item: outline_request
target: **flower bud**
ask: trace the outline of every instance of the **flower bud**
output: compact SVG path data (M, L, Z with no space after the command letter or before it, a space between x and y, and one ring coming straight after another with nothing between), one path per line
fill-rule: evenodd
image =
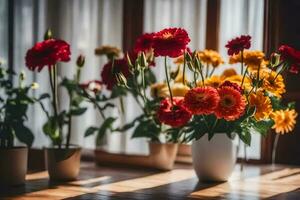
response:
M116 75L116 79L118 84L119 85L127 87L127 80L125 76L121 73L117 73Z
M143 51L140 57L140 63L141 67L147 67L148 65L148 63L145 55Z
M44 40L52 39L53 37L51 29L47 29L47 30L44 35Z
M186 52L185 54L185 58L186 62L191 62L192 60L192 56L188 53L190 52Z
M31 85L31 88L34 89L38 89L39 88L39 84L35 82L34 81Z
M22 82L23 81L27 78L26 77L25 73L26 72L22 71L19 76L19 78Z
M85 56L84 56L81 54L80 54L77 59L76 63L78 67L82 68L84 66L85 62Z
M272 66L276 66L279 65L280 61L280 55L276 53L272 53L270 57L270 62Z

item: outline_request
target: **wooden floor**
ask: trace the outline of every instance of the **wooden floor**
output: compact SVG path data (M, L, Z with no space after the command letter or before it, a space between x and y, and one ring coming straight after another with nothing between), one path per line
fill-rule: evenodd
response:
M46 172L33 173L28 175L26 185L22 187L0 189L0 199L41 200L46 199L101 199L105 200L112 199L128 199L132 200L141 199L154 199L158 200L171 199L234 199L238 200L243 199L249 200L264 199L288 199L295 200L300 199L300 168L285 166L246 166L243 172L240 172L240 166L237 167L229 182L221 183L199 183L190 165L176 165L175 169L168 172L164 172L152 170L114 167L97 167L91 162L84 162L82 166L79 180L63 184L54 183L50 183Z

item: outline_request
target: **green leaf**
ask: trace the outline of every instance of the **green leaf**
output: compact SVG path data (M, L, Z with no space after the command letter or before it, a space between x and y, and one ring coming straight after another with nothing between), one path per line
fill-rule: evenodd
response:
M237 129L237 133L242 141L249 146L250 146L251 142L251 130L249 126L241 124L241 125L240 129Z
M81 115L85 112L86 112L87 109L88 108L85 107L81 108L71 109L70 114L73 115L77 115L75 116Z
M84 137L87 137L94 134L98 129L97 127L89 127L85 132Z
M146 70L145 71L145 75L144 73L145 77L145 85L148 86L156 82L156 77L152 70L150 69Z
M16 125L18 126L14 126L14 128L15 134L19 141L26 144L27 146L31 147L32 144L34 139L34 136L31 130L28 128L22 125Z
M101 126L98 130L97 138L96 139L96 143L99 144L104 136L106 132L108 129L112 129L113 122L117 119L117 118L110 117L108 118L103 122Z
M272 120L262 120L260 121L254 122L252 128L253 126L253 129L257 131L259 133L264 136L266 136L268 132L274 124L274 121Z
M43 132L48 136L49 136L53 143L56 143L56 141L60 140L59 130L59 126L57 122L54 117L52 117L44 124L43 128Z
M50 95L47 93L45 93L41 95L38 99L39 101L45 99L46 98L50 98Z
M274 96L269 96L270 100L271 100L272 108L275 110L285 109L284 106L281 105L281 99L278 98Z
M133 133L132 138L142 137L153 138L158 138L158 134L159 135L161 130L160 129L153 120L151 120L141 121L135 129Z
M288 103L287 107L290 109L295 109L296 105L296 103L295 102L292 102Z

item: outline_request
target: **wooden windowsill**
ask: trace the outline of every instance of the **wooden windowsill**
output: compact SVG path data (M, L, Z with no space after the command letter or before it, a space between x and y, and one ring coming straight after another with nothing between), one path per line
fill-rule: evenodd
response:
M117 166L106 166L96 167L93 162L82 162L81 170L79 180L62 184L50 183L46 172L33 173L28 175L26 186L6 189L0 189L0 198L7 199L106 199L166 199L167 196L173 199L195 199L199 198L204 199L210 198L217 199L248 199L259 198L286 199L296 199L300 192L300 168L289 166L278 165L274 166L268 165L246 165L242 173L238 164L229 182L221 183L199 183L194 171L190 165L186 165L176 164L174 170L170 171L162 171L143 169L128 168Z

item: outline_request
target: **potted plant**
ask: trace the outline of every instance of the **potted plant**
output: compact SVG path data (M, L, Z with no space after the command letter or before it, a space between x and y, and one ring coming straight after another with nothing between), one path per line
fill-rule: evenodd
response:
M58 62L68 62L70 59L70 47L68 43L62 40L52 38L52 34L49 29L45 34L45 40L36 44L30 49L27 51L26 58L26 64L29 69L33 71L37 69L39 73L44 67L48 68L50 85L51 91L51 95L45 93L44 97L51 97L52 112L48 111L42 102L41 106L47 117L47 121L43 126L43 131L51 140L53 146L45 149L45 156L46 166L51 180L60 181L67 181L76 179L78 175L80 167L80 161L81 149L79 146L70 144L72 133L72 117L81 115L88 109L80 106L84 98L79 95L81 89L79 83L80 73L85 61L84 56L79 56L76 63L77 64L76 73L73 79L63 78L62 82L58 84L57 66ZM65 110L59 110L58 85L66 89L69 97L69 108Z
M24 124L27 120L27 114L28 106L34 103L35 99L29 96L28 94L31 89L35 89L39 86L35 83L30 86L26 86L24 83L25 75L23 72L19 75L18 86L14 86L12 78L16 75L12 70L4 68L0 65L0 79L1 95L0 102L1 106L0 111L0 185L4 185L7 186L24 184L27 167L28 148L33 144L34 136L30 129ZM26 146L15 146L15 137L22 143L26 144Z
M184 54L186 65L192 73L193 81L187 83L190 89L183 98L182 104L193 116L180 125L186 142L193 141L192 148L193 165L200 180L211 181L226 181L232 172L236 161L237 148L232 141L236 134L247 145L251 145L251 134L257 134L266 135L269 129L274 128L283 132L292 130L295 124L295 118L297 115L293 107L293 102L285 106L280 103L280 99L285 91L284 81L281 74L288 69L293 72L298 71L299 60L298 55L296 50L285 46L279 48L279 54L272 54L270 61L267 61L263 52L244 50L251 48L250 36L242 36L229 42L226 46L230 55L229 64L241 63L241 75L236 75L233 70L227 70L220 76L214 74L214 70L222 61L217 52L211 50L207 50L200 52L195 52L191 55L188 51ZM161 122L171 125L177 119L171 118ZM176 105L171 105L171 110L177 110ZM162 103L158 113L164 108ZM172 99L165 99L164 101L170 102ZM284 119L286 123L282 123Z

